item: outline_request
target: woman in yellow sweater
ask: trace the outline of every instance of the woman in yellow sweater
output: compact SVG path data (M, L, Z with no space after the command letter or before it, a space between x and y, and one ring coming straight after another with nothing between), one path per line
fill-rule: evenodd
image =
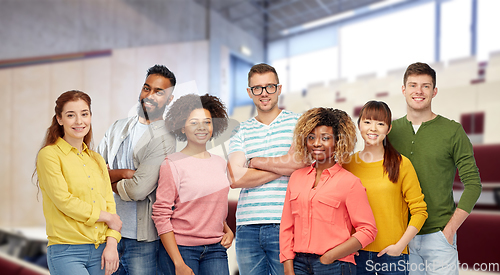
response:
M408 253L407 244L418 232L427 218L427 208L416 173L410 161L399 153L390 143L387 136L391 129L391 112L386 103L378 101L369 101L362 107L358 121L358 126L364 142L364 149L354 154L350 163L344 164L344 168L360 178L363 185L366 189L369 202L373 212L378 230L378 234L373 242L358 252L360 256L356 256L357 274L399 274L408 274ZM408 210L411 214L411 218L408 224Z
M47 260L50 274L55 275L112 274L118 267L119 256L117 250L117 243L121 237L120 232L122 223L116 212L108 171L103 158L97 153L89 149L92 137L90 97L81 91L69 91L60 95L56 102L55 111L51 125L48 129L42 148L37 155L36 172L38 179L38 184L43 197L43 210L46 221L46 231L48 238Z

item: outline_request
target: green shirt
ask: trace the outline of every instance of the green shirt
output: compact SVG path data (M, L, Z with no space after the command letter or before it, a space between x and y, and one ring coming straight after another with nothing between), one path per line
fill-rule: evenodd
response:
M428 122L423 122L415 135L412 124L406 116L392 122L392 130L389 135L389 140L400 153L410 159L416 171L427 205L428 218L418 234L427 234L443 230L456 209L453 194L453 183L457 167L460 178L464 186L464 191L458 204L458 208L471 212L481 192L481 184L478 169L475 162L472 145L462 126L458 123L439 115Z

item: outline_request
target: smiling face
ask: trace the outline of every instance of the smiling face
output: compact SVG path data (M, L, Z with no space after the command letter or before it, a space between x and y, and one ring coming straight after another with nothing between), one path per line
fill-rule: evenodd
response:
M152 74L147 77L140 94L139 100L143 111L139 111L139 116L148 120L152 121L161 120L164 112L165 108L170 102L173 99L172 90L173 92L171 83L169 79L157 74Z
M335 152L335 139L332 126L316 126L313 131L307 136L306 144L308 153L312 156L313 159L320 163L334 162L333 156Z
M412 74L414 75L409 75L405 84L402 88L403 95L404 95L409 109L420 112L431 111L431 106L432 98L436 97L437 92L437 88L433 88L433 83L431 75L422 74L418 75Z
M253 101L259 113L260 112L266 112L279 111L277 104L278 104L278 98L281 93L281 85L278 85L277 90L274 94L270 94L264 89L261 94L257 96L253 95L250 88L247 88L248 95ZM278 84L275 74L271 72L267 72L262 74L256 73L251 76L249 80L249 86L252 87L258 86L265 87L271 84Z
M383 146L383 141L389 132L391 127L384 121L377 120L365 118L361 118L358 126L362 137L364 140L366 146Z
M192 111L186 121L182 131L186 136L188 144L205 146L212 136L213 130L212 118L210 113L208 110L199 108Z
M84 100L80 99L76 101L70 101L65 104L62 110L61 117L57 117L59 125L63 126L64 132L63 139L73 146L80 144L83 142L85 136L89 133L91 125L91 114L90 109L87 103Z

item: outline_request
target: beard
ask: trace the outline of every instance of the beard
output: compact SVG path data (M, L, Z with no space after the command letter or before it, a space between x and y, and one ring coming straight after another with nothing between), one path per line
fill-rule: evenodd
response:
M161 119L163 118L163 114L165 110L166 105L160 107L154 102L146 98L142 99L144 100L140 100L140 103L138 107L138 115L143 118L147 120L154 120ZM146 106L145 108L144 104L147 102L153 105L155 107L151 110L153 111L148 111Z

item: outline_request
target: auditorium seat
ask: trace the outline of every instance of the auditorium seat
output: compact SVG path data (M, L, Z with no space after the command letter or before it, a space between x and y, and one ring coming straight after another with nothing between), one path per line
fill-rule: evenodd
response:
M304 101L308 102L311 107L331 107L334 105L335 99L335 91L330 88L329 86L321 85L312 85L307 88L307 93Z
M486 78L486 82L491 82L500 81L500 51L498 51L490 54L488 62L486 69L486 73L485 78Z
M476 145L473 147L476 164L479 170L482 186L482 193L474 209L479 210L500 210L500 202L495 200L495 192L500 189L500 174L497 169L500 165L500 144L493 144L491 145ZM460 181L457 170L454 182L455 200L457 203L460 198L461 193L463 190L463 185Z
M497 169L500 165L500 144L494 144L492 145L474 145L474 155L479 171L483 187L481 196L476 204L472 212L459 229L457 235L457 245L459 253L459 261L466 264L470 267L477 263L498 263L498 250L496 244L500 244L500 235L497 234L500 227L500 203L494 194L500 189L500 174ZM456 174L454 186L454 190L463 190L463 185L459 180L458 173ZM458 201L461 192L455 192L455 200Z
M226 221L228 225L235 234L236 231L236 217L235 217L237 205L237 201L231 200L229 200L228 203L228 213Z
M457 246L459 254L459 259L460 263L466 263L471 269L475 263L498 263L499 258L498 245L500 242L500 235L498 235L498 230L500 227L500 211L479 211L473 210L472 212L459 229L457 235Z
M282 104L281 104L284 109L297 113L302 113L312 107L312 106L308 101L305 96L303 96L301 92L297 91L293 92L291 92L284 94L281 95L282 100Z
M4 253L0 252L0 274L11 275L50 275L48 270L29 263Z
M440 75L437 76L437 84L436 82L438 88L462 86L470 85L472 80L477 79L479 71L479 65L477 61L475 56L470 57L460 58L449 61L448 66L443 69Z

